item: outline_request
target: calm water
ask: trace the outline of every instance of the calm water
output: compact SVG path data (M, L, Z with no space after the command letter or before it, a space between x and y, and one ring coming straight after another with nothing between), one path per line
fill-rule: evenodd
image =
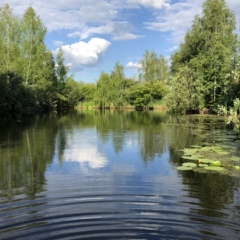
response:
M225 124L217 118L205 118L194 116L172 116L161 113L147 112L82 112L58 115L54 114L15 121L0 121L0 239L163 239L240 239L240 186L239 179L219 174L205 174L190 172L182 172L175 170L181 163L181 154L179 150L192 144L214 144L220 142L231 147L233 155L240 154L237 141L233 142L231 131L224 128Z

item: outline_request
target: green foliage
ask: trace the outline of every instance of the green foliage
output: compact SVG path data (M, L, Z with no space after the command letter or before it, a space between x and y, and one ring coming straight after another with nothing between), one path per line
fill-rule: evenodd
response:
M128 94L129 103L132 105L134 105L136 107L149 107L154 101L161 100L166 93L167 91L166 87L160 82L148 83L150 82L144 82L140 83L138 82L129 89Z
M240 136L240 103L240 99L238 98L236 98L233 102L233 107L230 107L229 111L228 112L227 108L221 105L218 106L218 115L228 116L227 120L227 124L233 127L233 128Z
M130 89L128 93L129 102L130 104L135 106L136 107L147 107L153 99L152 98L151 93L151 89L149 85L150 84L143 83L139 83L135 85L133 85Z
M228 119L227 124L231 124L232 125L234 130L240 134L240 115L239 117L240 111L240 99L238 98L236 99L235 99L233 103L234 103L234 104L233 108L230 108L229 115Z
M25 12L22 18L18 18L13 15L10 6L7 4L0 8L0 95L0 113L19 112L30 112L38 110L42 111L65 106L72 107L78 103L80 92L78 84L68 77L68 69L64 64L63 52L60 48L57 58L57 66L55 69L55 62L51 52L47 50L44 41L46 33L46 29L41 20L32 7L29 7Z
M36 84L43 74L44 65L49 61L49 56L48 52L44 43L44 39L46 34L46 27L44 27L39 16L36 13L32 7L29 7L25 12L20 22L20 28L21 32L20 39L20 53L21 65L20 63L21 69L21 75L25 81L25 85L32 84Z
M161 55L158 57L155 51L149 52L147 49L144 53L143 57L140 61L141 67L139 70L140 72L139 77L140 81L153 82L160 81L166 83L168 82L169 78L169 69L167 60Z
M198 72L193 72L190 68L186 66L181 68L170 81L170 85L171 87L170 91L165 98L166 103L170 110L171 110L178 113L186 113L188 109L189 110L197 110L202 109L204 105L203 92L202 78Z
M12 11L8 4L7 4L0 8L0 72L2 73L13 72L17 71L17 70L19 63L18 58L15 57L19 54L19 48L18 48L20 31L19 30L19 20L12 13Z
M80 83L81 85L81 90L80 88L81 94L81 101L91 102L94 101L94 97L96 93L96 85L92 83Z
M22 85L22 81L21 77L18 76L13 73L9 72L8 73L0 75L0 115L2 112L2 114L7 112L16 113L25 112L25 113L33 111L34 108L36 108L36 99L34 95L30 89Z
M237 36L234 32L236 25L235 16L226 5L225 0L206 0L203 6L203 12L202 16L196 16L193 22L192 27L186 34L184 41L180 46L179 51L175 52L171 57L172 63L171 68L172 74L178 74L182 67L188 66L189 69L193 72L197 71L202 80L204 99L206 107L214 108L215 105L224 103L229 100L229 94L231 90L231 81L230 72L234 69L236 56L237 44ZM188 103L185 107L191 107ZM178 95L177 98L181 98Z
M97 106L98 106L101 108L103 108L110 107L111 97L111 92L109 92L110 80L109 74L104 72L102 72L97 82L95 101Z

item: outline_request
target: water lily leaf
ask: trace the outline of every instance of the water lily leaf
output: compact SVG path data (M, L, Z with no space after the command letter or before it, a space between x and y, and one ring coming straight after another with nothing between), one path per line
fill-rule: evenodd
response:
M220 168L221 164L221 161L217 160L219 161L215 161L210 164L210 166L219 166Z
M235 161L240 161L240 157L234 156L230 158L230 160Z
M184 166L181 166L177 167L177 170L181 170L186 171L187 170L191 170L194 168L192 167Z
M198 148L196 149L202 148L202 146L196 145L191 145L192 148Z
M210 164L214 162L213 160L207 159L199 159L199 163L201 163Z
M212 147L212 149L215 153L216 152L224 151L222 147Z
M224 167L214 166L208 166L203 168L206 170L217 171L222 171L226 169Z
M193 160L197 161L199 158L199 157L194 155L190 156L187 156L183 155L182 158L188 160Z
M201 163L199 164L198 165L198 166L203 168L208 166L208 164L205 164Z
M199 159L204 158L204 157L205 156L201 155L193 154L195 155L191 155Z
M182 166L191 167L196 167L197 165L197 164L190 162L186 162L182 164Z
M228 155L230 153L225 151L221 151L216 153L223 155Z
M192 155L196 153L197 149L194 149L187 148L183 149L184 154L187 155Z
M199 149L201 151L212 151L212 147L201 147L203 148Z

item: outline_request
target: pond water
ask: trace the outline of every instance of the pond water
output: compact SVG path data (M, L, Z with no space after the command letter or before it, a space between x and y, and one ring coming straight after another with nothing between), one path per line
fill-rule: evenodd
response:
M233 156L240 156L239 141L233 141L234 136L231 130L226 129L224 120L211 116L174 116L158 112L110 112L91 111L87 112L74 112L63 114L53 114L27 118L20 121L8 120L1 120L0 125L0 239L164 239L240 239L240 178L215 172L203 173L191 171L180 171L176 169L183 162L181 149L189 147L194 144L201 145L209 145L222 144L229 147Z

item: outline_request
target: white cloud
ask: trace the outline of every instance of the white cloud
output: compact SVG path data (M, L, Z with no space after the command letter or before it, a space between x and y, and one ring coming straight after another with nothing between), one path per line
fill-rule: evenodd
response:
M173 46L166 50L166 51L170 51L171 52L176 50L180 47L176 45L174 46Z
M66 45L62 46L63 51L64 53L65 61L69 63L71 63L71 68L77 68L81 65L87 66L88 65L95 65L99 62L100 58L106 51L110 44L111 43L106 40L101 38L92 38L90 41L86 42L80 41L76 43L70 45Z
M54 41L54 45L57 47L59 47L63 45L65 43L62 41Z
M151 8L162 9L164 7L169 7L169 4L170 0L128 0L127 2L131 4L136 4L141 5L148 8L150 7Z
M140 31L139 26L142 23L132 21L131 16L135 16L139 17L142 13L140 6L144 8L148 8L150 14L147 19L143 17L143 21L147 30L159 31L167 35L169 39L173 40L177 44L182 40L187 29L191 27L191 23L195 15L201 13L202 5L205 0L179 0L177 1L165 0L91 0L26 0L22 1L12 0L0 0L2 4L8 3L13 8L13 12L20 16L23 14L27 7L32 6L40 17L47 28L48 32L55 31L67 30L70 36L80 37L80 40L102 35L110 35L115 40L127 40L141 37L133 31ZM239 16L240 0L225 0L229 7ZM134 14L131 10L137 11ZM138 29L134 28L138 25Z
M142 67L140 63L135 63L131 61L126 64L126 68L131 69L138 69Z
M158 31L171 34L171 38L174 42L178 43L182 40L184 35L185 35L187 29L191 27L192 21L196 15L201 13L201 7L203 0L195 1L188 0L184 2L179 2L171 5L171 7L165 10L162 14L156 15L155 21L150 22L146 22L145 25L147 29Z
M70 37L78 37L81 39L86 39L92 36L92 35L99 34L97 35L105 34L112 35L114 40L128 40L135 39L141 37L141 36L130 33L129 24L126 22L110 22L106 24L98 26L90 27L85 26L80 29L69 34L67 35Z
M178 1L173 3L163 10L155 11L154 16L155 14L155 19L151 21L147 21L144 23L147 29L155 31L159 31L166 34L171 34L168 35L168 39L177 44L178 44L182 41L185 34L188 29L190 29L193 20L195 16L201 14L202 10L202 6L205 0L199 0L195 1L191 0L187 0L183 1ZM230 9L236 13L237 17L240 13L237 13L237 11L240 7L240 1L232 0L225 0Z
M78 162L82 164L86 164L88 166L93 169L96 169L104 167L108 162L107 158L100 152L98 150L95 146L88 143L82 143L81 148L76 144L73 144L70 149L66 149L64 152L64 157L65 161L76 162Z

